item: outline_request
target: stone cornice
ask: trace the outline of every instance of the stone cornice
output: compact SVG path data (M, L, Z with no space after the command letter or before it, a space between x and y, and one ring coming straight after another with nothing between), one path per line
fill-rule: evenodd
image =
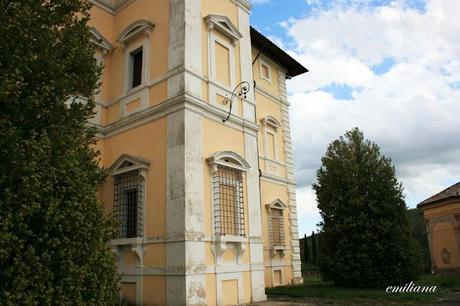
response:
M90 2L113 15L117 13L120 9L124 7L130 3L134 1L135 0L89 0Z
M102 138L109 137L141 125L168 115L183 109L187 109L203 115L209 118L216 118L217 121L221 121L225 117L226 113L225 111L191 95L185 94L181 94L175 97L170 98L159 104L148 108L126 117L119 120L106 126L98 126L98 135ZM242 129L255 134L258 132L259 128L256 124L235 116L231 116L228 123L230 127Z
M90 2L112 14L116 14L119 10L134 0L89 0ZM233 0L233 2L248 12L252 10L253 6L248 0Z
M252 10L253 6L250 1L246 0L233 0L234 4L235 3L242 8L248 12Z

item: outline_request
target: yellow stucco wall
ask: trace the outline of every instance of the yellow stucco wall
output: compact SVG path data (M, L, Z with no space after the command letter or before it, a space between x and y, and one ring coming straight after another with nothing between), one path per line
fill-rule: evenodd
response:
M145 237L156 242L146 244L143 260L144 268L167 268L166 243L162 243L166 233L167 149L168 141L167 118L163 117L121 130L117 127L138 116L139 112L151 107L157 107L168 99L169 1L135 0L112 14L97 6L92 7L90 25L95 27L113 46L113 50L102 56L104 67L102 78L101 97L102 110L99 125L113 130L98 141L97 147L101 152L101 165L108 169L122 154L129 154L146 160L150 163L145 184ZM240 43L234 43L215 30L211 33L221 40L233 46L234 57L233 68L226 52L217 53L217 57L209 59L209 31L204 19L208 14L226 15L234 25L238 26L238 6L233 0L201 0L201 44L202 50L201 101L208 102L216 97L209 97L209 83L210 79L208 61L217 65L217 80L226 85L231 92L234 84L230 84L230 70L234 71L235 83L241 82ZM213 225L211 182L212 176L211 169L204 159L219 151L233 151L245 157L245 140L243 130L233 128L216 120L203 116L202 122L203 158L203 180L204 234L209 238L212 234ZM133 95L138 89L125 91L125 74L126 49L117 40L120 33L132 23L142 18L155 24L150 34L149 56L149 75L142 86L146 86L148 104L143 106L140 98ZM260 168L265 171L267 161L264 148L265 142L261 119L269 115L282 122L279 82L279 66L270 59L262 55L252 68L257 85L266 94L256 91L255 98L257 107L258 143ZM285 240L287 249L284 256L270 254L267 211L264 205L279 199L288 204L288 193L286 184L261 181L261 219L263 231L266 287L273 284L271 264L273 260L283 260L283 284L291 283L291 258L289 226L289 208L284 209ZM167 301L166 275L144 275L142 279L142 304L163 305ZM283 131L282 125L276 134L276 170L266 170L270 174L282 179L286 178ZM99 192L106 213L111 213L113 205L113 180L109 176ZM205 277L206 289L206 300L209 305L216 305L218 283L215 273L207 273ZM251 272L241 272L244 304L251 302ZM127 247L121 255L124 266L134 268L139 265L138 255ZM211 267L216 264L211 241L205 243L205 264ZM263 60L270 66L271 82L260 79L259 60ZM236 265L237 251L230 247L223 255L223 263ZM122 285L124 295L131 297L136 294L133 283ZM239 262L245 264L250 263L251 248L247 248ZM243 107L241 99L235 106L235 116L243 118ZM245 220L249 220L247 188L244 188ZM235 283L231 280L224 285L230 287L223 293L234 292ZM145 39L144 33L129 44L135 44ZM234 295L224 295L223 300L233 301ZM245 233L251 224L245 221ZM257 50L252 49L252 56L256 56ZM245 176L244 187L248 183Z
M460 268L460 200L448 200L436 204L423 206L424 216L428 226L428 237L430 245L430 249L432 258L432 263L436 271L440 269L445 269Z
M144 287L142 300L144 305L166 305L166 276L147 276L143 278L143 285Z
M147 84L160 79L164 77L168 71L168 44L169 40L168 36L169 32L168 26L169 18L169 14L164 12L169 12L169 1L136 0L123 8L113 15L97 6L93 6L91 10L91 19L89 25L96 28L113 46L113 49L107 54L103 56L104 73L102 79L101 93L103 102L102 117L101 124L106 125L114 122L120 119L120 98L126 96L125 85L125 62L126 52L124 47L117 40L122 31L132 23L141 19L144 19L151 22L155 25L150 34L149 56L149 74L146 81ZM162 81L149 85L149 105L156 105L165 100L167 96L167 81ZM146 35L142 35L128 44L132 45L144 39Z
M253 76L258 88L267 92L272 95L276 97L280 97L279 71L279 66L269 58L263 54L261 54L253 66ZM260 61L267 63L270 68L270 72L271 76L270 81L261 78L260 69ZM255 58L259 52L259 50L255 48L252 49L253 58Z

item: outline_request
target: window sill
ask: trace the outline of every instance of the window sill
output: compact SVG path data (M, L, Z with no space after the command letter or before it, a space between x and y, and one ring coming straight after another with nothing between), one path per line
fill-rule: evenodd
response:
M276 247L272 247L271 250L272 256L274 256L279 252L281 256L284 256L286 252L286 247L284 246L274 246Z
M132 252L136 254L141 262L145 254L146 249L143 244L145 240L141 237L137 237L135 238L124 238L114 239L109 242L109 245L112 250L117 257L118 258L120 258L122 254L123 250L125 250L127 245L131 250Z
M110 240L109 245L112 246L117 246L130 245L139 244L143 243L143 238L141 237L136 237L134 238L119 238Z
M218 242L233 242L238 243L247 242L247 238L246 236L228 235L216 235L215 237L215 241Z
M141 83L141 84L135 87L133 87L129 88L121 98L122 99L123 99L130 96L131 95L136 93L148 87L145 83Z
M221 257L225 252L229 246L236 249L237 254L237 258L241 258L242 255L245 251L248 243L248 239L244 236L228 235L224 235L222 236L215 236L212 245L214 254L217 256L219 263Z

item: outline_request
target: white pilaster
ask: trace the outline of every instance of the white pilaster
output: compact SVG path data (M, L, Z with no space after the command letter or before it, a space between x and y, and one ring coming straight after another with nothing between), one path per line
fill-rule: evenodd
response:
M185 21L184 23L185 15L185 0L169 0L169 35L168 58L168 71L179 70L183 70L185 66ZM179 73L168 79L168 97L170 98L184 92L184 85L185 79L183 73Z
M287 96L285 72L280 70L279 73L280 96L282 101L281 109L282 113L283 137L285 160L288 183L288 194L289 202L288 200L289 214L289 229L291 238L290 242L292 253L291 263L294 283L302 283L303 281L301 271L300 251L298 235L297 216L296 193L296 187L294 171L291 135L290 131L289 108L289 104L287 100Z
M238 26L241 33L242 37L239 41L240 55L240 61L241 81L248 81L251 87L247 95L246 101L243 101L243 118L251 122L255 122L255 110L254 93L253 80L252 57L252 53L250 36L250 32L249 15L248 11L238 5Z
M205 278L204 272L206 268L204 242L200 241L204 234L203 182L203 149L202 116L185 107L185 98L182 106L177 112L168 115L168 127L167 184L166 227L167 235L174 240L167 244L167 262L168 270L173 271L178 275L167 275L167 305L205 305L206 301ZM201 0L170 0L169 49L168 68L179 73L168 79L168 94L170 98L183 94L201 97L201 81L196 75L201 75Z

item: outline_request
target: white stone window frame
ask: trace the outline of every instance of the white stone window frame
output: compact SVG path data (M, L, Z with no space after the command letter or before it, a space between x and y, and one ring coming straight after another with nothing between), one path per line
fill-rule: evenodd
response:
M272 279L272 286L275 287L274 282L275 277L275 273L276 271L280 271L281 277L281 283L278 285L276 286L281 286L285 284L285 275L284 270L281 266L281 268L277 267L278 268L273 268L271 269Z
M143 285L142 276L124 275L121 276L120 284L121 286L121 283L132 283L136 284L136 305L140 305L140 304L142 300L142 290ZM122 300L122 293L120 289L119 296L119 303L121 306Z
M219 95L223 97L230 97L234 87L236 86L236 57L235 49L238 42L242 37L236 26L232 23L228 17L216 15L209 15L204 18L208 26L208 73L209 85L208 94L210 103L213 105L226 110L228 109L228 105L223 105L219 103L216 97ZM216 54L216 42L229 50L229 63L230 83L229 85L220 83L217 79ZM234 114L239 109L238 104L240 103L239 99L235 99L232 114ZM215 31L220 33L230 41L227 41L216 35Z
M248 235L244 236L228 235L223 236L216 233L214 228L215 216L214 206L218 204L213 196L214 184L214 176L217 171L219 165L242 171L243 181L243 189L247 187L247 183L244 177L246 172L248 172L250 168L250 164L241 156L237 153L232 151L218 151L206 160L210 166L211 174L210 186L211 194L212 238L212 250L215 257L216 266L222 265L223 261L222 256L229 246L233 244L237 254L237 264L242 263L242 256L245 251L248 240ZM247 207L246 203L243 203L243 207Z
M272 79L271 75L272 75L271 71L271 67L269 63L263 59L261 58L259 58L259 71L260 79L263 80L267 81L270 85L272 83ZM264 76L262 67L264 66L267 67L268 73L268 78L265 76Z
M118 41L122 46L124 53L123 91L123 94L120 100L120 116L123 117L147 108L149 104L149 98L148 85L150 73L150 57L151 33L156 25L146 20L139 20L132 23L118 36ZM141 84L135 87L132 87L133 68L132 61L132 53L142 48L142 65ZM137 100L141 101L139 107L129 112L126 105ZM143 38L139 40L140 36Z
M264 136L264 153L265 159L277 162L279 159L278 150L279 152L278 139L278 133L281 126L278 120L275 118L271 116L267 116L261 120ZM274 154L273 159L269 157L268 152L269 152L268 143L268 134L274 135L273 136L274 142L274 146L273 151L274 149ZM270 128L273 129L274 132L271 131Z
M268 224L269 230L268 232L269 236L269 243L272 257L273 255L274 257L278 251L283 256L285 255L286 247L286 232L284 228L285 224L284 220L285 216L284 212L287 207L280 199L276 199L276 200L268 204L266 204L268 220ZM285 236L282 238L284 245L273 245L272 238L273 233L272 222L272 218L271 211L274 209L281 211L282 219L281 225L283 229L281 233L278 234L283 235Z
M138 170L143 182L142 190L143 194L141 205L142 205L142 232L145 236L146 230L146 211L147 197L148 195L146 186L148 169L150 165L150 162L144 159L127 154L123 154L117 159L109 169L109 173L112 177L114 179L116 175L122 174L128 172ZM108 243L119 260L125 246L129 246L133 252L137 255L141 262L142 262L145 251L144 244L145 237L133 237L135 238L119 238L113 239ZM133 165L126 167L120 167L126 162L130 162ZM114 184L111 188L115 188Z
M222 303L223 296L222 287L223 281L232 280L237 280L238 290L238 305L243 304L244 300L244 291L242 273L240 272L233 272L231 273L217 273L216 276L216 281L217 285L216 296L217 305L219 306L223 306L223 301Z
M110 53L113 48L113 45L94 27L89 28L90 36L90 41L95 44L95 52L94 57L98 65L103 65L105 61L105 57ZM104 106L104 102L102 100L102 95L101 88L98 89L94 96L95 100L95 113L94 117L90 118L89 122L95 124L100 125L101 121L102 107ZM104 71L103 70L99 80L101 83L103 75Z

